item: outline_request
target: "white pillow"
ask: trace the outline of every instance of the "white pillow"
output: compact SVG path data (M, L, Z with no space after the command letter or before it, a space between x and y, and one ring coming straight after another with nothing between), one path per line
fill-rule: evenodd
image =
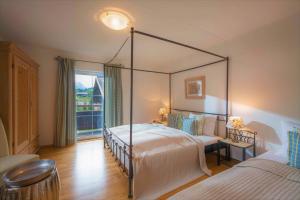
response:
M203 129L203 134L206 135L211 136L215 136L215 132L216 124L217 116L209 115L210 116L205 116L205 119Z
M289 121L282 121L281 124L282 129L281 136L282 147L283 147L280 151L285 154L288 158L288 132L293 130L293 128L299 128L300 130L300 124L298 123L293 122Z

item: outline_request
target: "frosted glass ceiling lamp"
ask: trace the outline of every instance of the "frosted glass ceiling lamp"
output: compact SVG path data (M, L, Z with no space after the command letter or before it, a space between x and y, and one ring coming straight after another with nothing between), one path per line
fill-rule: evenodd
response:
M116 30L122 30L128 27L131 23L131 22L128 16L125 14L121 12L117 11L109 11L109 10L101 13L99 17L103 24L111 29Z

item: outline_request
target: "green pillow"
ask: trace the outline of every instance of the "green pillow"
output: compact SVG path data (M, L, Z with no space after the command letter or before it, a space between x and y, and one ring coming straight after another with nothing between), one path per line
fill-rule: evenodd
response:
M178 129L182 129L183 125L183 117L182 113L178 113L177 116L177 127Z
M167 123L168 127L175 128L179 127L178 126L178 116L179 115L170 113L169 115L168 113L168 118Z
M178 129L182 129L183 123L183 114L181 113L172 113L168 115L168 126L174 128Z

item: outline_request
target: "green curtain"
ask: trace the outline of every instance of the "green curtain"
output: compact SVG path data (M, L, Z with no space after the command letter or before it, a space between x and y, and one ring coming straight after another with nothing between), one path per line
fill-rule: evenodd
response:
M65 58L58 58L58 67L57 100L57 110L56 133L54 139L54 145L58 147L63 147L72 144L76 143L76 124L75 117L76 113L75 108L76 110L75 99L75 77L74 64L72 60Z
M104 68L105 84L104 82L105 88L105 124L107 128L122 125L123 123L123 112L122 91L122 85L121 70L120 68L112 67L116 65L105 65Z

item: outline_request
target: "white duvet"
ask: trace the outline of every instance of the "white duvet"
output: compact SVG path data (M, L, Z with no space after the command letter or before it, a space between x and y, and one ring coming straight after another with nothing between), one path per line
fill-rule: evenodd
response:
M199 140L195 140L193 137L182 131L160 125L146 124L133 124L133 172L134 176L133 180L134 196L135 199L154 199L206 173L206 174L210 175L210 171L207 169L204 150L204 144ZM129 124L108 129L129 145Z

